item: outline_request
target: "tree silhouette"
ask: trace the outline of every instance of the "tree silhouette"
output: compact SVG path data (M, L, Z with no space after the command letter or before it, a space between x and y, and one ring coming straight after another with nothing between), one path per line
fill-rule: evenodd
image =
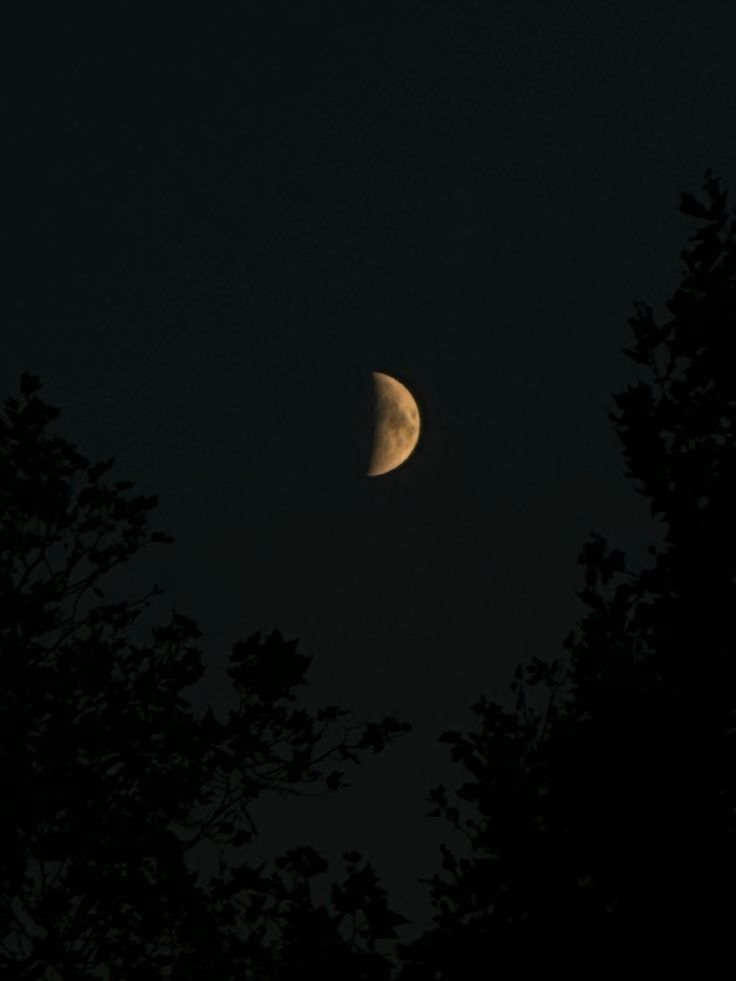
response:
M683 193L680 210L700 225L683 255L683 280L666 306L671 318L659 324L647 304L635 304L633 347L626 352L645 376L616 397L611 417L622 444L628 473L667 529L663 548L650 547L651 566L635 573L627 569L625 554L594 533L580 554L585 584L579 595L589 609L554 662L535 659L515 673L511 709L481 698L473 709L479 721L473 733L445 732L441 738L468 775L452 801L442 785L429 794L435 810L468 839L469 858L442 848L442 870L429 880L435 913L432 927L414 943L400 946L404 981L508 977L535 970L589 976L642 969L659 978L674 970L692 977L717 977L717 965L729 963L734 915L736 780L735 732L736 501L736 223L718 179L706 171L703 200Z
M233 647L228 671L238 702L224 722L210 710L198 718L183 693L203 674L197 623L174 611L168 622L143 630L158 588L134 598L113 598L115 569L136 557L148 544L172 540L147 529L147 520L156 498L133 495L131 482L109 480L113 460L91 464L71 443L51 431L59 411L42 402L38 378L25 374L17 398L8 398L0 418L0 663L2 667L0 765L4 838L0 858L0 965L4 977L23 979L267 978L271 981L316 976L353 979L388 977L388 963L377 948L404 919L391 910L371 868L358 853L348 853L342 882L333 884L330 908L314 905L309 885L328 865L311 847L294 847L268 868L252 861L258 832L251 813L254 802L266 794L332 793L344 782L344 767L381 750L410 727L394 718L361 725L342 725L346 710L330 705L312 714L299 706L295 694L311 661L275 631L263 639L259 633Z

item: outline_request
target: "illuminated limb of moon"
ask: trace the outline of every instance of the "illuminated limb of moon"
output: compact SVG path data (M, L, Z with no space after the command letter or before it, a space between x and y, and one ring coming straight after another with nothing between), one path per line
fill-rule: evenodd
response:
M417 444L420 432L420 415L416 401L405 385L389 375L379 372L373 372L375 399L373 446L368 476L378 476L394 470L410 456Z

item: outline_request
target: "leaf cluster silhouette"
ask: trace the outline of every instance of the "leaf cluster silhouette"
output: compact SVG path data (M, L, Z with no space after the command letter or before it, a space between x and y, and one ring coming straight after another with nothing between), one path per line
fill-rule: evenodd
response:
M645 375L616 397L610 416L620 439L629 477L667 530L663 547L650 546L651 566L630 572L625 554L594 533L579 554L585 584L578 594L588 610L565 641L560 657L547 663L537 658L517 670L512 687L512 709L481 698L473 708L479 720L475 732L442 734L467 777L452 799L443 785L432 790L433 815L442 816L467 840L466 856L443 847L442 869L429 880L435 913L432 927L417 941L402 948L404 981L509 977L539 971L591 976L644 970L652 976L716 977L718 964L730 962L734 904L736 785L735 519L736 451L733 432L736 394L736 224L718 179L706 172L703 201L683 193L680 211L701 224L684 253L683 280L666 307L671 317L660 324L647 304L637 303L631 322L635 344L625 352Z
M393 717L365 724L342 725L346 710L329 705L312 714L297 704L295 693L311 661L276 631L263 639L259 633L233 646L228 671L238 702L224 722L210 710L198 718L184 694L203 674L198 624L177 611L145 634L140 617L160 592L156 587L136 598L108 596L111 573L150 545L171 539L146 527L155 498L134 494L131 482L109 480L113 460L93 464L51 428L59 411L41 401L39 380L27 373L0 417L0 652L4 681L0 699L0 780L4 789L4 846L0 855L0 963L5 977L31 978L284 978L307 977L318 960L324 978L388 977L388 965L375 946L392 938L403 917L392 911L372 869L356 852L347 855L344 880L333 886L333 904L328 910L313 903L310 881L328 867L312 847L293 847L269 870L252 864L251 847L258 834L252 805L265 795L329 794L344 784L345 768L381 751L410 728ZM204 849L220 857L209 877L200 871Z

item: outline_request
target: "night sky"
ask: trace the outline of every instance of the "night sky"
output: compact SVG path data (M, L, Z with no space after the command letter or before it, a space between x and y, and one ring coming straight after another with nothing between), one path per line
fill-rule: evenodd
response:
M512 671L521 660L555 655L579 615L577 556L590 531L600 531L640 562L660 533L628 481L608 414L613 394L637 376L624 355L634 300L650 301L657 313L677 285L689 224L677 213L680 190L699 191L707 166L736 189L736 9L731 0L620 0L605 2L520 0L243 4L215 14L205 5L187 22L178 8L157 21L133 4L102 4L97 15L13 25L7 36L4 239L12 252L4 267L2 395L11 394L24 368L42 377L46 399L64 410L57 427L93 458L117 457L114 474L161 499L152 524L177 540L136 563L130 588L163 585L162 619L171 605L200 621L208 671L195 702L227 706L226 657L234 640L276 627L314 658L304 701L353 708L356 722L395 713L415 726L400 743L351 772L352 787L327 800L277 803L258 809L264 857L295 843L313 843L331 859L353 846L372 860L398 911L421 922L429 907L418 878L438 870L442 823L425 817L429 788L462 780L437 736L446 729L469 727L478 695L504 700ZM410 386L422 409L422 442L403 468L369 479L373 370L394 374Z

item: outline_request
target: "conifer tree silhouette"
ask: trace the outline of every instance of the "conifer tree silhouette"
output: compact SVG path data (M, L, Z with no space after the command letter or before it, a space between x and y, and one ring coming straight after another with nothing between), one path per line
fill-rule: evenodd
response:
M658 324L649 305L638 303L631 321L635 344L626 351L644 377L617 396L610 416L621 442L628 475L667 530L663 547L650 547L651 565L637 572L628 569L625 554L594 533L579 554L585 583L579 595L588 609L555 661L533 660L515 673L511 709L481 698L474 707L479 722L472 733L446 732L442 737L467 776L453 800L442 785L429 794L435 810L468 838L470 857L458 857L447 845L442 848L442 869L428 881L435 912L432 926L415 942L400 946L402 981L527 977L533 970L591 977L618 975L716 977L717 965L730 963L735 914L736 702L736 223L718 179L708 170L701 199L683 193L680 210L699 225L684 253L683 279L667 306L670 318Z
M41 400L39 379L25 373L18 397L8 398L0 415L0 743L3 843L0 853L0 974L16 979L200 979L387 978L388 962L376 949L405 920L391 909L370 865L357 853L347 853L343 880L334 884L328 909L313 903L310 882L328 866L312 847L295 845L270 868L253 860L258 831L252 817L253 802L268 794L330 793L342 785L345 767L382 750L410 727L392 717L366 724L342 725L345 710L329 705L313 714L299 706L295 693L311 661L276 631L263 639L259 633L234 646L228 672L238 703L224 722L210 710L198 718L183 693L203 675L198 625L180 612L144 634L141 615L160 590L135 597L115 597L111 573L152 543L171 541L164 535L147 531L147 517L157 500L132 493L132 483L108 478L113 462L90 463L72 444L51 430L58 411ZM206 875L197 866L203 849L219 849L219 865Z

